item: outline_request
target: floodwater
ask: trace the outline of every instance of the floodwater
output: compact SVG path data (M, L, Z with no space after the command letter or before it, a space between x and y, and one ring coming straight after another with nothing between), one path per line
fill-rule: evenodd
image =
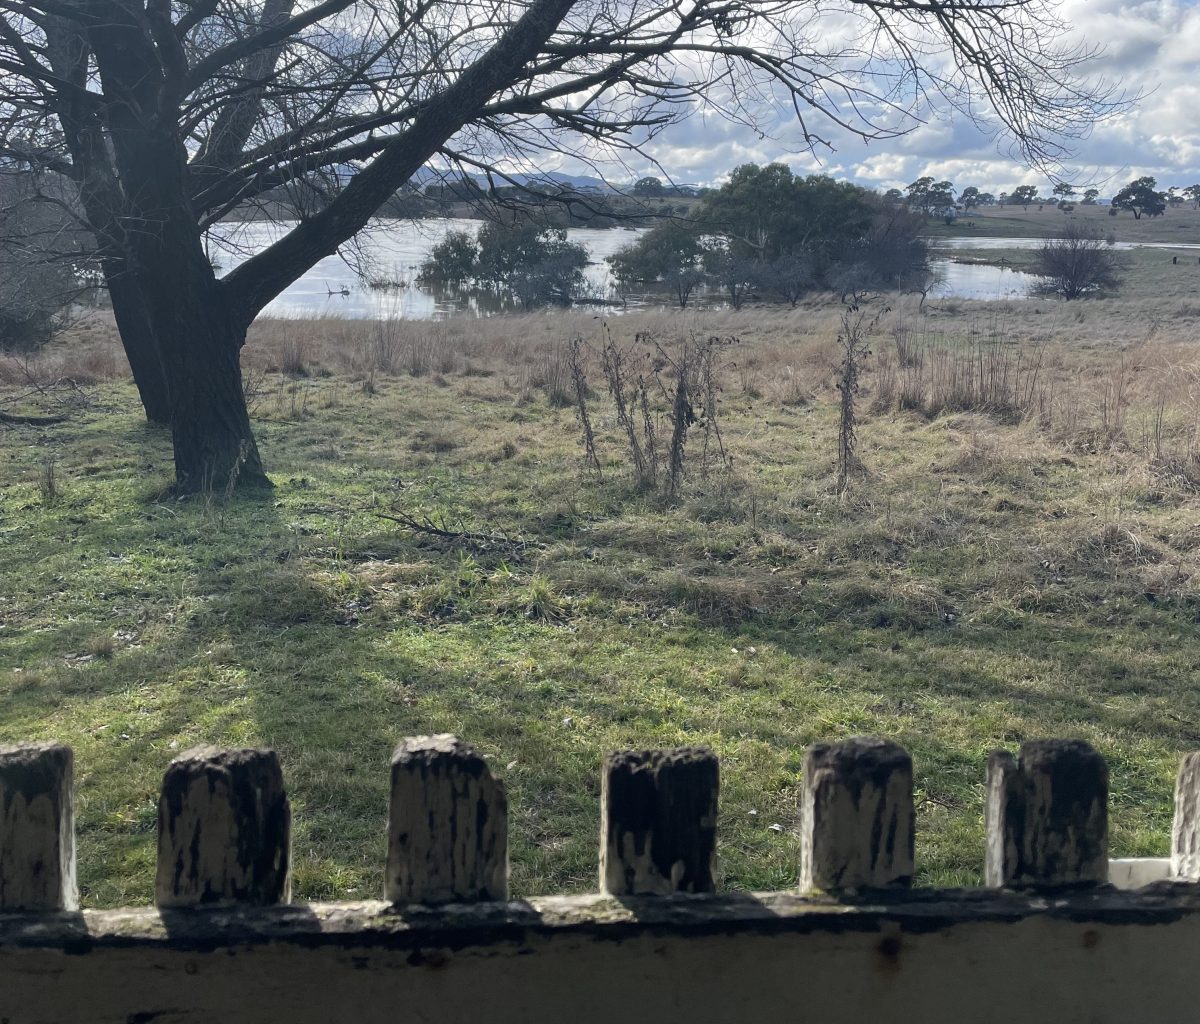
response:
M998 237L952 237L935 239L933 244L939 248L985 250L1008 249L1039 249L1047 239L1039 237ZM1118 250L1130 250L1140 248L1189 250L1200 250L1200 244L1164 242L1124 242L1115 240L1106 244Z
M1039 276L1005 267L988 264L971 264L955 262L951 259L934 257L929 262L934 275L934 283L929 292L930 297L941 299L955 298L985 301L1023 300L1031 296L1041 280Z
M1041 279L1037 276L997 265L956 263L947 258L935 258L930 261L934 271L941 279L930 291L930 295L939 298L968 298L981 300L1024 299L1034 294ZM1028 250L1040 248L1047 239L1036 237L949 237L936 239L933 244L939 249L984 251L1007 250ZM1127 251L1139 248L1185 250L1200 250L1200 244L1145 242L1114 242L1107 243L1114 249Z
M416 279L419 268L433 247L452 230L474 233L483 221L464 219L427 219L416 221L377 221L360 234L354 244L316 264L267 306L264 314L287 317L335 316L356 319L392 318L436 320L459 314L481 316L516 310L520 305L508 297L484 290L419 284ZM937 257L930 261L936 279L930 297L984 300L1010 300L1028 298L1039 280L1036 276L997 266L956 263L949 258ZM210 236L210 254L221 273L227 272L289 230L291 223L246 222L221 224ZM612 284L605 258L636 240L646 229L626 228L599 229L568 229L568 239L586 247L591 261L584 274L591 292L602 300L613 301ZM1039 239L951 238L937 240L938 247L983 249L1033 247L1042 243ZM628 308L643 308L663 304L662 294L629 296ZM724 302L720 295L699 296L700 301Z
M484 222L470 219L427 219L412 221L375 221L339 254L321 260L266 307L265 315L301 317L328 315L350 318L398 318L435 320L458 314L483 316L520 309L516 300L489 291L419 284L416 279L420 267L432 249L451 231L464 231L473 235ZM261 250L291 227L291 223L247 222L220 224L220 236L213 238L209 253L218 265L218 273L228 272L252 254ZM587 248L591 262L584 273L589 287L596 295L607 298L612 289L606 257L635 241L644 229L616 228L612 229L568 229L568 239Z

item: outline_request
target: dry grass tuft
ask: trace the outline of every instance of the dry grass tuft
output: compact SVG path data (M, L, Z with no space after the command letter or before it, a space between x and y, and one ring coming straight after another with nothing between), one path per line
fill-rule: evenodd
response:
M1161 551L1128 528L1116 523L1109 523L1078 543L1074 553L1075 561L1086 571L1101 568L1124 568L1161 563L1164 557Z

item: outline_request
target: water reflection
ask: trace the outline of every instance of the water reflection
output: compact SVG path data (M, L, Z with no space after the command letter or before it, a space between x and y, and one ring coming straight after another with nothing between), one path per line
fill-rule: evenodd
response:
M989 301L1026 299L1034 294L1042 278L1036 275L996 265L959 263L949 259L938 258L930 261L936 282L929 292L929 296L942 299L955 298Z
M290 317L400 318L436 321L453 315L484 316L521 310L521 304L511 296L484 289L418 283L418 270L432 248L452 230L474 233L483 221L464 219L429 219L416 221L377 221L360 234L353 245L318 262L265 308L266 315ZM1034 275L991 265L957 263L939 256L931 261L937 281L928 294L939 299L1009 300L1029 297L1040 280ZM606 308L644 308L665 305L662 294L637 294L617 303L605 257L636 240L646 229L626 228L602 229L571 228L567 238L586 247L591 259L585 273L588 288ZM210 254L224 274L286 233L293 223L247 222L220 224L211 237ZM938 238L936 245L945 248L1026 248L1042 244L1040 239ZM698 292L696 304L724 304L720 291Z
M266 307L265 315L296 317L333 316L352 318L402 317L406 319L443 319L452 315L484 316L522 309L520 302L508 295L485 289L421 283L417 279L419 268L433 247L451 231L474 233L484 222L470 219L427 219L416 221L377 221L360 234L351 247L319 261ZM224 274L292 228L293 223L247 222L221 224L213 233L211 254ZM591 258L584 275L590 292L609 300L613 293L606 257L634 241L645 229L610 229L568 229L568 240L585 246Z

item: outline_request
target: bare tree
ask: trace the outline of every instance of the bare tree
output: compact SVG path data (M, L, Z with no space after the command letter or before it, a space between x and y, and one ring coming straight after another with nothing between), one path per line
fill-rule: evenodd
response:
M244 403L238 358L248 326L265 305L317 261L342 247L417 170L433 159L511 182L513 168L550 151L587 159L636 147L694 109L714 110L763 130L777 123L781 107L794 111L809 146L823 146L831 124L870 140L891 137L911 127L939 97L966 112L989 107L1023 153L1037 162L1052 160L1093 121L1122 105L1110 90L1078 78L1088 52L1067 46L1049 0L888 0L833 0L842 12L836 39L824 39L830 5L810 0L160 0L0 0L0 155L58 171L74 180L113 303L114 315L149 418L172 425L178 488L186 492L235 478L240 486L267 483ZM280 239L219 280L206 254L205 232L222 217L290 191L305 214Z
M1047 279L1046 289L1068 300L1077 299L1091 293L1116 288L1120 285L1121 256L1106 243L1099 231L1080 224L1069 223L1058 238L1046 238L1035 259L1033 271Z
M86 240L81 235L69 204L70 185L51 175L43 179L11 166L0 166L0 348L33 348L45 343L64 321L71 304L80 292Z

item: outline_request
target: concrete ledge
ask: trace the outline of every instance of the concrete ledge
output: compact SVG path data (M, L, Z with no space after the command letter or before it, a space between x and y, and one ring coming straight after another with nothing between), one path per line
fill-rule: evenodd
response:
M664 1022L729 1024L770 1019L845 1024L870 1019L920 1020L924 1024L975 1022L1192 1022L1196 1015L1189 979L1200 940L1200 886L1163 883L1133 894L1111 888L1034 894L980 890L924 891L837 902L779 894L617 898L606 896L557 897L518 902L395 909L381 902L163 911L148 909L0 916L0 1017L18 1024L154 1021L169 1024L356 1021L521 1024L570 1018L573 1024L597 1024L627 1015Z
M565 937L576 935L620 941L632 935L666 932L681 938L711 934L801 934L876 931L886 922L916 935L963 924L1014 923L1037 919L1117 925L1157 925L1200 914L1200 888L1194 884L1162 882L1134 893L1112 887L1028 893L982 889L894 891L841 900L773 893L618 898L606 895L558 896L519 901L396 908L383 901L370 901L178 910L142 908L46 914L0 914L0 956L17 950L58 949L76 953L135 947L205 950L284 942L301 946L408 948L434 942L457 949L531 937Z

